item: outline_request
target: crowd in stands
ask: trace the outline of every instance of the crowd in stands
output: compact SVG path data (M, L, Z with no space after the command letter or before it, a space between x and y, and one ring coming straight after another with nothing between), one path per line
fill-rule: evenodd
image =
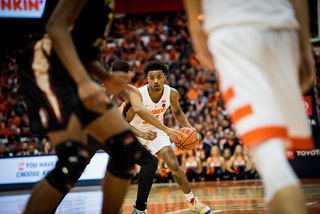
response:
M111 71L112 63L119 59L126 60L136 74L132 82L133 86L140 87L146 84L146 79L142 68L151 60L155 59L165 62L169 68L166 84L177 89L180 95L180 105L182 110L188 118L191 124L200 134L200 143L193 151L183 152L175 148L176 154L181 165L185 169L189 180L215 180L232 179L255 178L256 174L249 154L235 135L235 130L224 108L219 89L216 72L206 70L193 52L187 28L186 17L184 13L168 13L164 14L142 15L130 15L116 18L112 24L106 45L101 54L101 61L108 71ZM30 130L26 107L19 87L17 62L22 49L18 48L15 52L8 53L0 68L0 157L48 154L54 154L54 150L46 135L33 135ZM172 180L172 176L164 164L160 162L156 178L157 182L164 182ZM179 125L168 109L164 119L166 125L173 128L180 129ZM318 75L316 90L320 92L320 80Z

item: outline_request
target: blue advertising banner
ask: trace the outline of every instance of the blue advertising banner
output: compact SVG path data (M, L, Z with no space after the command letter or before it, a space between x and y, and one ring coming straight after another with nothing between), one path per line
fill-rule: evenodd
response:
M16 157L0 158L0 178L0 190L7 190L18 189L31 188L37 182L45 177L55 166L57 159L57 155L40 155L36 156L30 156ZM79 182L83 182L85 185L91 183L88 181L99 181L92 183L95 184L100 183L100 180L104 177L109 156L104 152L97 152L93 157L79 179Z

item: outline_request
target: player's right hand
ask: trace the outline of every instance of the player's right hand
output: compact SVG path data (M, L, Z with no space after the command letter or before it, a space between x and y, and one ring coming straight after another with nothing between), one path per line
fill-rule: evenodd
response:
M207 69L212 70L210 71L214 70L215 66L214 65L213 56L209 50L207 42L208 38L208 37L201 28L196 28L194 29L190 29L190 32L192 40L193 47L195 52L197 56Z
M106 109L106 104L111 102L110 100L102 90L100 85L91 80L86 80L78 85L78 96L85 108L91 111L99 113L103 113Z
M140 137L146 140L151 140L151 141L155 140L157 136L157 132L149 130L149 131L142 133L144 134Z
M115 102L119 105L124 101L129 101L129 94L132 93L136 93L137 95L137 91L132 88L129 84L127 84L131 78L136 74L133 73L115 72L111 74L109 74L108 78L102 80L102 84L105 89L112 95Z
M108 78L102 80L102 82L107 91L111 94L116 97L116 96L120 95L128 88L127 84L129 79L131 79L134 75L134 73L115 72L111 74L109 74Z

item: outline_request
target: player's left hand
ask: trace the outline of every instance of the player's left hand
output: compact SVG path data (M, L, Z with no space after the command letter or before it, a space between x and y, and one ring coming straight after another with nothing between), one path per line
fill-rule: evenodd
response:
M314 84L315 78L315 64L313 56L311 51L304 51L301 53L300 66L300 87L303 94L304 94L310 90Z
M157 132L150 130L149 131L142 133L144 134L140 137L146 140L150 140L152 141L156 139L157 137Z

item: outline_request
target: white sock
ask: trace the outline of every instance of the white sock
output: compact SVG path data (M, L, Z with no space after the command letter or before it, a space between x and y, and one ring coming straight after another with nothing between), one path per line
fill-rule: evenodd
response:
M299 182L293 170L288 161L285 157L285 152L282 140L275 138L276 139L271 139L267 141L256 146L253 153L256 166L259 170L264 184L265 190L265 199L266 203L270 202L276 193L280 190L288 186L299 186Z
M192 190L190 193L186 194L184 194L186 198L188 203L194 198L194 196L192 192Z

